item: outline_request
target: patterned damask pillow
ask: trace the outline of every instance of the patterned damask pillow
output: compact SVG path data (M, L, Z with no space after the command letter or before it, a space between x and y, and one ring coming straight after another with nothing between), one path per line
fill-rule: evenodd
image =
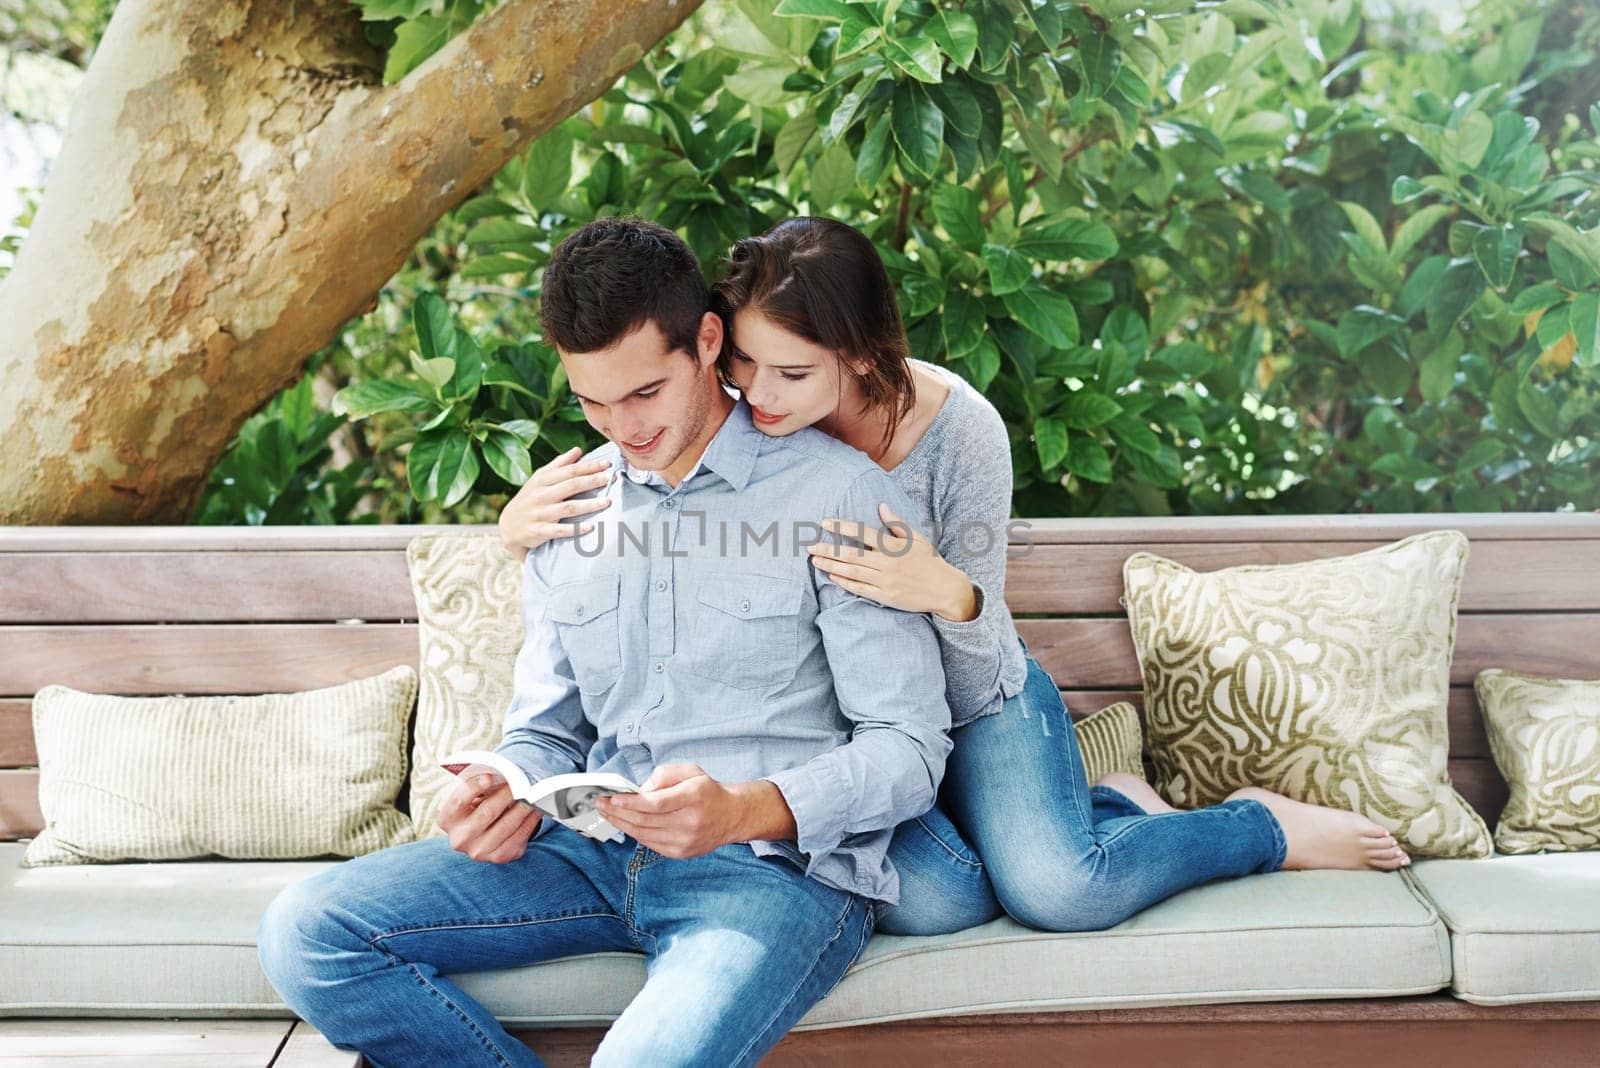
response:
M503 738L504 716L512 701L515 659L523 641L521 561L506 552L496 531L422 534L407 542L407 562L418 612L420 651L419 687L409 806L417 839L445 834L436 821L439 808L455 779L438 765L440 757L454 749L495 749Z
M1302 801L1360 812L1391 830L1407 850L1418 856L1483 857L1493 852L1486 824L1452 787L1448 774L1447 698L1459 593L1468 547L1464 534L1448 530L1419 534L1363 553L1285 565L1243 566L1202 573L1149 553L1134 553L1124 564L1125 601L1144 686L1147 725L1159 789L1174 806L1195 807L1221 802L1235 788L1258 785Z
M1543 678L1490 668L1479 673L1474 686L1484 714L1492 755L1511 791L1495 832L1495 844L1504 853L1560 852L1600 849L1600 682Z

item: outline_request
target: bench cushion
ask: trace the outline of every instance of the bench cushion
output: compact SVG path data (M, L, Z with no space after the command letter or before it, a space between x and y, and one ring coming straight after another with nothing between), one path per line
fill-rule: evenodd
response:
M1450 931L1453 957L1453 992L1464 1000L1481 1004L1600 999L1600 851L1496 857L1482 860L1418 860L1409 872L1439 911Z
M1028 930L1005 918L955 935L932 938L877 936L849 975L801 1024L816 1027L963 1013L1417 994L1439 990L1450 982L1448 935L1432 905L1400 874L1332 872L1278 873L1210 883L1151 908L1107 932L1059 935ZM0 1016L291 1016L259 970L253 938L261 911L283 887L340 861L235 862L195 861L19 869L23 843L0 844ZM644 981L643 957L609 952L527 967L452 977L505 1022L527 1025L602 1022L617 1016Z

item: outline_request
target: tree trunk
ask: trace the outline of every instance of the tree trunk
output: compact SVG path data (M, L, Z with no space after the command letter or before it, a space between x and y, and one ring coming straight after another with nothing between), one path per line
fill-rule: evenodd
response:
M506 0L398 84L381 86L382 57L362 36L358 9L346 0L289 3L242 0L121 0L85 77L33 226L0 290L0 524L185 523L203 491L208 473L244 419L302 374L306 360L365 309L429 228L541 133L597 96L698 7L700 0Z

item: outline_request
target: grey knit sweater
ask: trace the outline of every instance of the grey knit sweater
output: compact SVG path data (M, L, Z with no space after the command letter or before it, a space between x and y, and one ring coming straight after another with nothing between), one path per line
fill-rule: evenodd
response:
M1013 479L1009 440L1005 425L993 405L957 373L915 359L911 361L944 377L952 388L940 411L908 456L890 472L939 528L934 542L943 558L970 577L981 610L977 618L960 624L931 615L940 642L953 728L984 715L998 711L1003 701L1021 691L1026 675L1026 659L1004 598L1007 537Z

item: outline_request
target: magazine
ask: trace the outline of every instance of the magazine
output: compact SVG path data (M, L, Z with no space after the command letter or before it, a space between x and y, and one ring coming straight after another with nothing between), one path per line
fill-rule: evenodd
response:
M620 775L608 772L583 772L553 775L531 784L522 770L500 753L483 750L463 750L443 756L439 766L461 778L485 772L497 772L509 785L514 798L535 808L573 830L597 840L621 842L626 836L605 819L596 808L595 799L601 796L640 792L640 788Z

